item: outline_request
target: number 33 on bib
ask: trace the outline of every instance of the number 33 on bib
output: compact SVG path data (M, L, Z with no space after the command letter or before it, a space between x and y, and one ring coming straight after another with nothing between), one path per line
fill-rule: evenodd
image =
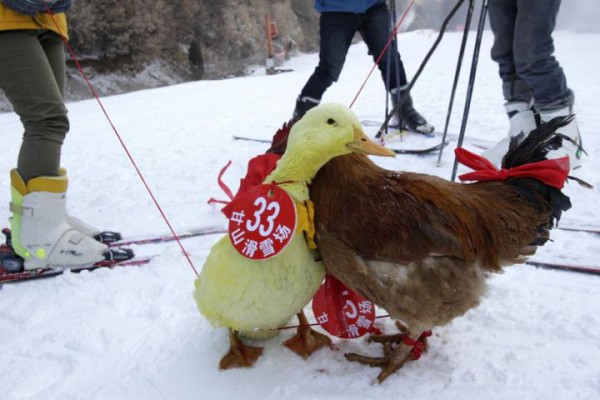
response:
M289 195L282 189L275 185L258 185L250 188L241 195L236 197L231 207L232 211L229 220L228 233L232 244L241 255L254 260L260 260L270 258L280 253L290 242L296 230L297 216L295 203Z

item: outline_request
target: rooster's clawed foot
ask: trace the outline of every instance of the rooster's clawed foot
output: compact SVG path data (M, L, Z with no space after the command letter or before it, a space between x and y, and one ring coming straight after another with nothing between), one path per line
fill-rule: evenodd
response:
M353 353L344 354L348 360L375 367L383 368L381 372L378 376L378 381L381 382L404 365L407 361L418 359L422 353L427 351L428 347L428 338L431 334L431 331L427 331L411 334L408 328L397 321L396 325L403 333L390 335L374 335L368 338L369 342L375 342L383 344L384 357L369 357Z

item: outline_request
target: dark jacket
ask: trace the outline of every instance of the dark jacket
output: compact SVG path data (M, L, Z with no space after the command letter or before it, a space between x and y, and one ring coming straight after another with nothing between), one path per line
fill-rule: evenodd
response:
M369 9L375 5L386 2L384 0L315 0L315 7L316 11L321 12L345 12L359 14L365 13Z

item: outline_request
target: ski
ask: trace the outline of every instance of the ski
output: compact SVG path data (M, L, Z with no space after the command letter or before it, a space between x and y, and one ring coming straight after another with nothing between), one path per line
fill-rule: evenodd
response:
M240 136L234 135L233 138L235 140L249 141L253 142L264 143L271 143L271 140L256 138Z
M210 227L206 227L191 229L177 235L177 238L171 234L153 235L147 235L136 238L126 239L114 242L108 244L109 247L119 247L135 245L140 245L162 243L174 241L178 239L183 239L218 234L223 234L227 232L226 228L222 226L212 226Z
M554 228L554 229L565 230L563 231L582 232L587 233L600 234L600 227L594 226L585 226L569 225L563 226L565 225L559 225Z
M389 132L388 132L387 136L404 135L409 136L414 136L424 138L443 138L443 132L435 131L427 134L405 129L399 130L398 125L388 125ZM470 137L466 137L463 139L469 143L469 144L482 150L486 150L493 146L495 142L490 140ZM365 126L375 126L380 127L383 123L373 120L364 120L360 122ZM453 133L446 133L446 140L458 141L458 135Z
M58 267L49 267L33 270L24 270L16 272L7 271L3 266L0 266L0 285L6 283L13 283L37 279L53 277L60 275L68 271L76 273L83 271L91 271L100 268L110 268L132 266L138 266L147 264L151 262L155 256L146 256L142 257L134 258L124 261L116 261L104 260L91 265L68 268Z
M58 276L66 271L78 273L85 270L90 271L100 268L109 268L131 266L136 266L148 264L155 256L141 257L135 257L125 260L105 260L86 266L68 268L57 266L28 271L22 270L14 272L10 271L12 266L15 270L18 266L18 263L11 263L15 258L14 252L9 245L1 245L0 258L0 284L17 282ZM106 243L111 249L120 249L125 246L153 244L175 241L177 239L172 234L164 234L160 235L146 235L141 237L122 240ZM211 226L193 229L177 235L178 239L184 239L207 235L222 234L227 232L226 228L222 226ZM3 233L10 235L10 231L6 228Z
M274 75L287 72L292 72L295 70L288 68L272 68L268 70L267 71L267 75Z
M586 273L591 274L600 275L600 266L586 266L570 264L556 263L537 261L527 261L526 264L538 267L549 269L563 270L568 271Z
M155 235L145 235L113 241L104 242L109 248L117 248L126 246L152 244L175 241L176 237L171 234L157 234ZM206 236L216 234L222 234L227 232L226 228L222 226L208 226L210 227L205 227L190 229L180 234L176 234L178 239L184 239L202 236ZM5 228L1 231L5 236L10 234L10 228Z
M391 150L398 154L423 155L437 151L442 147L442 144L437 144L437 145L421 148L408 148L404 149L388 147ZM233 138L235 140L239 140L255 142L262 143L271 143L271 140L256 138L247 137L234 135ZM449 144L449 142L445 142L444 146Z
M400 148L386 147L393 151L397 154L402 154L423 155L430 154L440 150L442 147L442 143L436 145L420 149L416 148L408 148L404 149ZM445 142L444 147L449 144L449 142Z

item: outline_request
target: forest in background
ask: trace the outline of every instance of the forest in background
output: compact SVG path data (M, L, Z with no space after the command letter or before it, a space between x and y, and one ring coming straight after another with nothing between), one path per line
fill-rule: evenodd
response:
M318 49L318 14L313 10L314 0L155 0L151 2L139 0L76 0L68 14L70 37L70 44L98 94L105 95L202 79L217 79L247 74L250 66L266 64L266 15L276 22L280 36L279 40L293 51L309 52ZM91 97L88 89L75 64L67 55L67 100L77 100ZM10 110L10 106L0 91L0 111Z

